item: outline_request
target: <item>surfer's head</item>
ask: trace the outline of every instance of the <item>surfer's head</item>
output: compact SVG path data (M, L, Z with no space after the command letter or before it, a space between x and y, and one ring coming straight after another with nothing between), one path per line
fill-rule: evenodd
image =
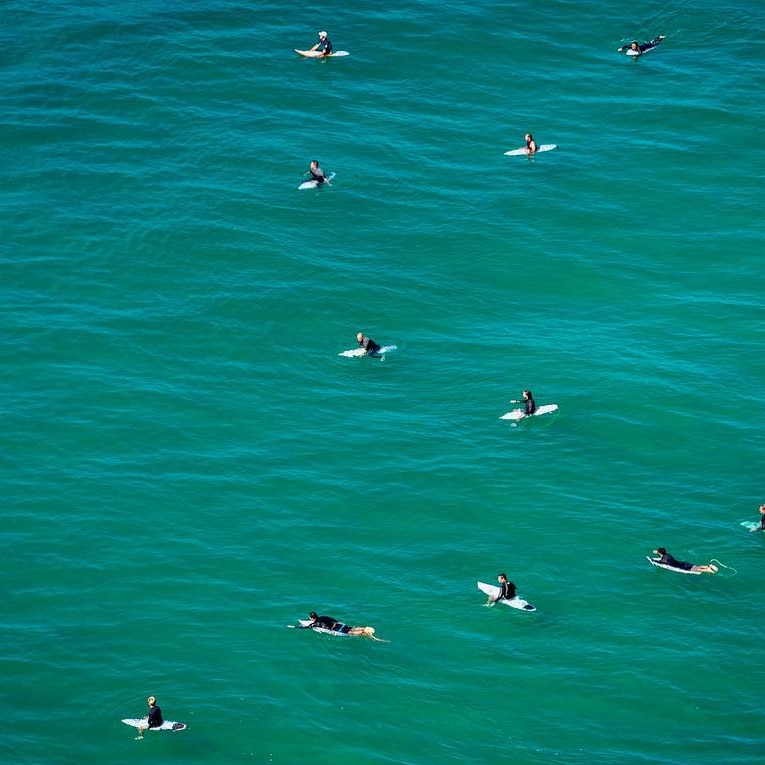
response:
M655 554L662 555L662 556L667 554L667 552L665 548L661 547L653 551Z
M526 399L532 398L532 394L530 390L527 389L522 392L523 398Z
M315 611L311 611L309 614L309 616L312 620L316 620L318 617L317 613Z
M156 698L153 696L149 696L147 700L147 702L149 705L150 706L154 706L156 703Z
M761 514L765 514L765 504L764 504L759 507L759 511Z
M630 48L633 50L638 50L639 44L637 41L633 41L630 45Z
M362 332L358 332L357 335L357 340L360 344L364 339L364 336Z
M323 39L327 37L327 32L325 31L319 31L318 34L319 38Z
M499 573L497 579L498 577L498 581L502 582L506 582L507 580L506 574L504 573Z

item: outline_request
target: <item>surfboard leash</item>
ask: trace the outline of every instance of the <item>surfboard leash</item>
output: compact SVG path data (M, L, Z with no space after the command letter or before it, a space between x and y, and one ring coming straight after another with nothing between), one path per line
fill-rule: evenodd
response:
M726 569L732 572L732 576L734 576L738 573L736 569L732 567L726 565L722 563L717 559L710 559L710 565L714 563L721 567Z

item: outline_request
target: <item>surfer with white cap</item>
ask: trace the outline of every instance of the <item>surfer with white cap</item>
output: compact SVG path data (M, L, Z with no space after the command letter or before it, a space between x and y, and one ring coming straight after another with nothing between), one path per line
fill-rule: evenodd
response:
M326 31L321 31L318 33L319 41L309 51L318 51L324 57L332 55L333 47Z

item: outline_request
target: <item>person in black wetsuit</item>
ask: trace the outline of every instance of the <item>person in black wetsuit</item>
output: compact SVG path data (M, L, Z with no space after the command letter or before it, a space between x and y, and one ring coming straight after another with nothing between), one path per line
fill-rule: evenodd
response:
M646 43L639 43L635 41L627 45L622 46L616 50L619 52L631 51L637 56L641 55L645 52L654 48L666 37L661 35Z
M690 571L700 573L708 573L712 574L717 573L718 569L714 564L703 565L695 565L688 562L678 561L667 552L665 548L661 547L652 552L660 557L652 559L660 563L675 568L686 571Z
M753 532L758 531L765 531L765 504L759 506L760 520L759 525L749 530Z
M141 739L145 730L162 727L163 719L161 708L157 705L155 696L149 696L147 700L149 707L149 712L147 717L145 726L139 726L138 729L139 735L135 738Z
M510 600L516 597L516 587L514 583L508 580L505 573L500 573L497 578L500 588L499 594L495 597L490 596L486 605L492 605L501 600Z
M352 636L364 636L378 641L385 642L375 636L375 628L371 627L362 627L350 626L338 621L332 617L328 616L320 616L314 611L310 611L309 616L311 623L304 625L299 625L295 628L306 629L322 628L334 632L338 632Z
M310 51L319 51L324 57L332 55L333 47L331 42L329 39L326 31L320 31L318 34L319 38L319 42L310 49Z
M522 393L522 397L525 408L525 415L528 416L533 415L536 411L536 406L531 390L524 390Z
M321 186L324 184L331 185L324 172L317 160L311 160L309 168L305 175L311 175L312 179L316 182L317 186Z
M526 133L525 137L527 156L531 156L537 152L538 148L537 144L531 133Z
M366 351L367 355L378 355L382 347L370 338L364 336L363 332L357 332L357 340L360 346Z

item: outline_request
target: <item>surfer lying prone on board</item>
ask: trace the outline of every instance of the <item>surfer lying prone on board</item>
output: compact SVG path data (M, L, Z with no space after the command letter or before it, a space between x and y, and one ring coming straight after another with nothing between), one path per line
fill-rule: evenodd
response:
M652 552L660 557L651 559L660 564L673 568L696 573L707 573L714 574L718 572L718 567L711 563L707 565L695 565L690 563L677 560L667 552L665 548L661 547Z
M336 632L352 636L361 636L368 637L376 641L385 642L375 636L375 628L367 626L363 627L359 626L350 626L338 621L332 617L324 615L320 616L313 610L309 615L311 622L294 627L300 629L323 629L332 632Z
M664 35L660 35L647 43L640 43L634 41L617 49L617 52L627 52L627 55L638 56L656 47L665 37Z

